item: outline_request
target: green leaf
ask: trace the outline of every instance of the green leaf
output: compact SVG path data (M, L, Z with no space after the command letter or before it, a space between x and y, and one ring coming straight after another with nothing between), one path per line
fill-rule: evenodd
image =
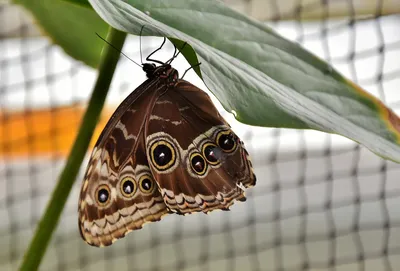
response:
M93 7L104 20L117 29L138 35L142 25L146 25L142 35L166 36L188 42L194 49L201 63L201 75L208 88L212 91L228 112L236 111L236 119L246 124L269 127L310 128L342 135L361 143L377 154L395 161L400 161L400 121L398 117L373 96L347 80L330 66L298 45L285 39L263 24L236 12L217 1L179 0L149 0L145 1L133 0L120 1L114 0L89 0ZM189 59L191 65L197 64Z
M100 54L105 42L97 37L96 33L104 37L108 29L108 25L95 13L91 7L84 6L87 1L79 0L74 0L76 3L72 3L62 0L43 0L39 1L23 0L14 0L15 3L21 5L31 12L41 27L51 38L53 42L61 46L67 54L78 60L82 61L86 64L92 67L97 67L100 60ZM81 2L81 5L76 5L77 2Z

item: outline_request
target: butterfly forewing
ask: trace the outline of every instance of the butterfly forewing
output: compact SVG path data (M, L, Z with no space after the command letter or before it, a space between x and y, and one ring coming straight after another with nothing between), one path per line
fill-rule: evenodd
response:
M109 121L103 131L92 152L81 189L79 208L79 226L82 237L88 243L95 246L108 246L134 229L139 229L146 222L159 220L168 210L160 194L156 183L150 170L147 160L143 135L147 116L160 88L166 87L156 78L144 83L121 104ZM146 95L137 95L144 91L146 91Z

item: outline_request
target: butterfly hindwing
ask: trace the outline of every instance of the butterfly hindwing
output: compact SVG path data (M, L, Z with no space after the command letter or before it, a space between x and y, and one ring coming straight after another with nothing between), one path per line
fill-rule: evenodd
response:
M146 131L146 147L153 174L168 208L177 213L188 213L200 211L206 212L216 209L228 209L235 199L240 200L245 200L243 189L255 184L255 179L247 153L242 143L219 113L206 93L186 81L180 80L176 86L158 98L151 113Z

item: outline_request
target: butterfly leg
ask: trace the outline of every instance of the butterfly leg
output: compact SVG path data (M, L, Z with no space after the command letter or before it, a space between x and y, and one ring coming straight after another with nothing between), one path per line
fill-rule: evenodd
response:
M199 66L202 64L200 62L196 64L187 69L182 76L181 79L183 79L185 75L189 70Z
M158 51L161 50L164 45L166 41L166 38L164 37L163 41L160 47L154 51L148 56L146 58L147 61L151 61L159 64L164 65L164 62L163 62L149 58Z
M180 48L178 52L177 53L177 49L175 45L174 46L174 52L173 57L169 59L166 63L170 64L181 52L187 44L187 42L184 42L183 46Z

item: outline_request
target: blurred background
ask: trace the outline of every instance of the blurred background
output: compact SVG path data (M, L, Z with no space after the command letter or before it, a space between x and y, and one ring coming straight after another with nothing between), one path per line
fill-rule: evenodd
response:
M248 202L235 204L230 212L217 211L208 215L196 214L184 217L169 215L160 222L146 225L142 230L133 232L110 247L100 249L89 246L81 240L77 224L78 195L86 163L82 166L80 176L75 185L40 270L272 270L338 270L342 271L363 270L400 270L400 165L381 159L363 147L343 137L314 131L251 127L239 123L213 99L219 109L245 143L252 158L258 180L256 187L247 191ZM0 270L16 270L54 187L76 133L96 77L96 71L69 57L60 47L53 45L33 21L31 15L19 6L3 0L0 4ZM343 74L381 99L396 112L400 114L400 0L395 0L226 0L231 7L265 22L287 38L298 42L311 51L329 62ZM116 106L140 84L145 80L145 73L128 59L122 58L118 66L107 101L107 105L94 140ZM123 51L134 60L139 61L139 37L129 36ZM161 43L162 39L142 37L142 54L147 55ZM173 54L173 46L169 44L156 54L156 59L167 60ZM191 70L184 78L209 93L204 84ZM182 57L172 63L181 73L190 66Z

